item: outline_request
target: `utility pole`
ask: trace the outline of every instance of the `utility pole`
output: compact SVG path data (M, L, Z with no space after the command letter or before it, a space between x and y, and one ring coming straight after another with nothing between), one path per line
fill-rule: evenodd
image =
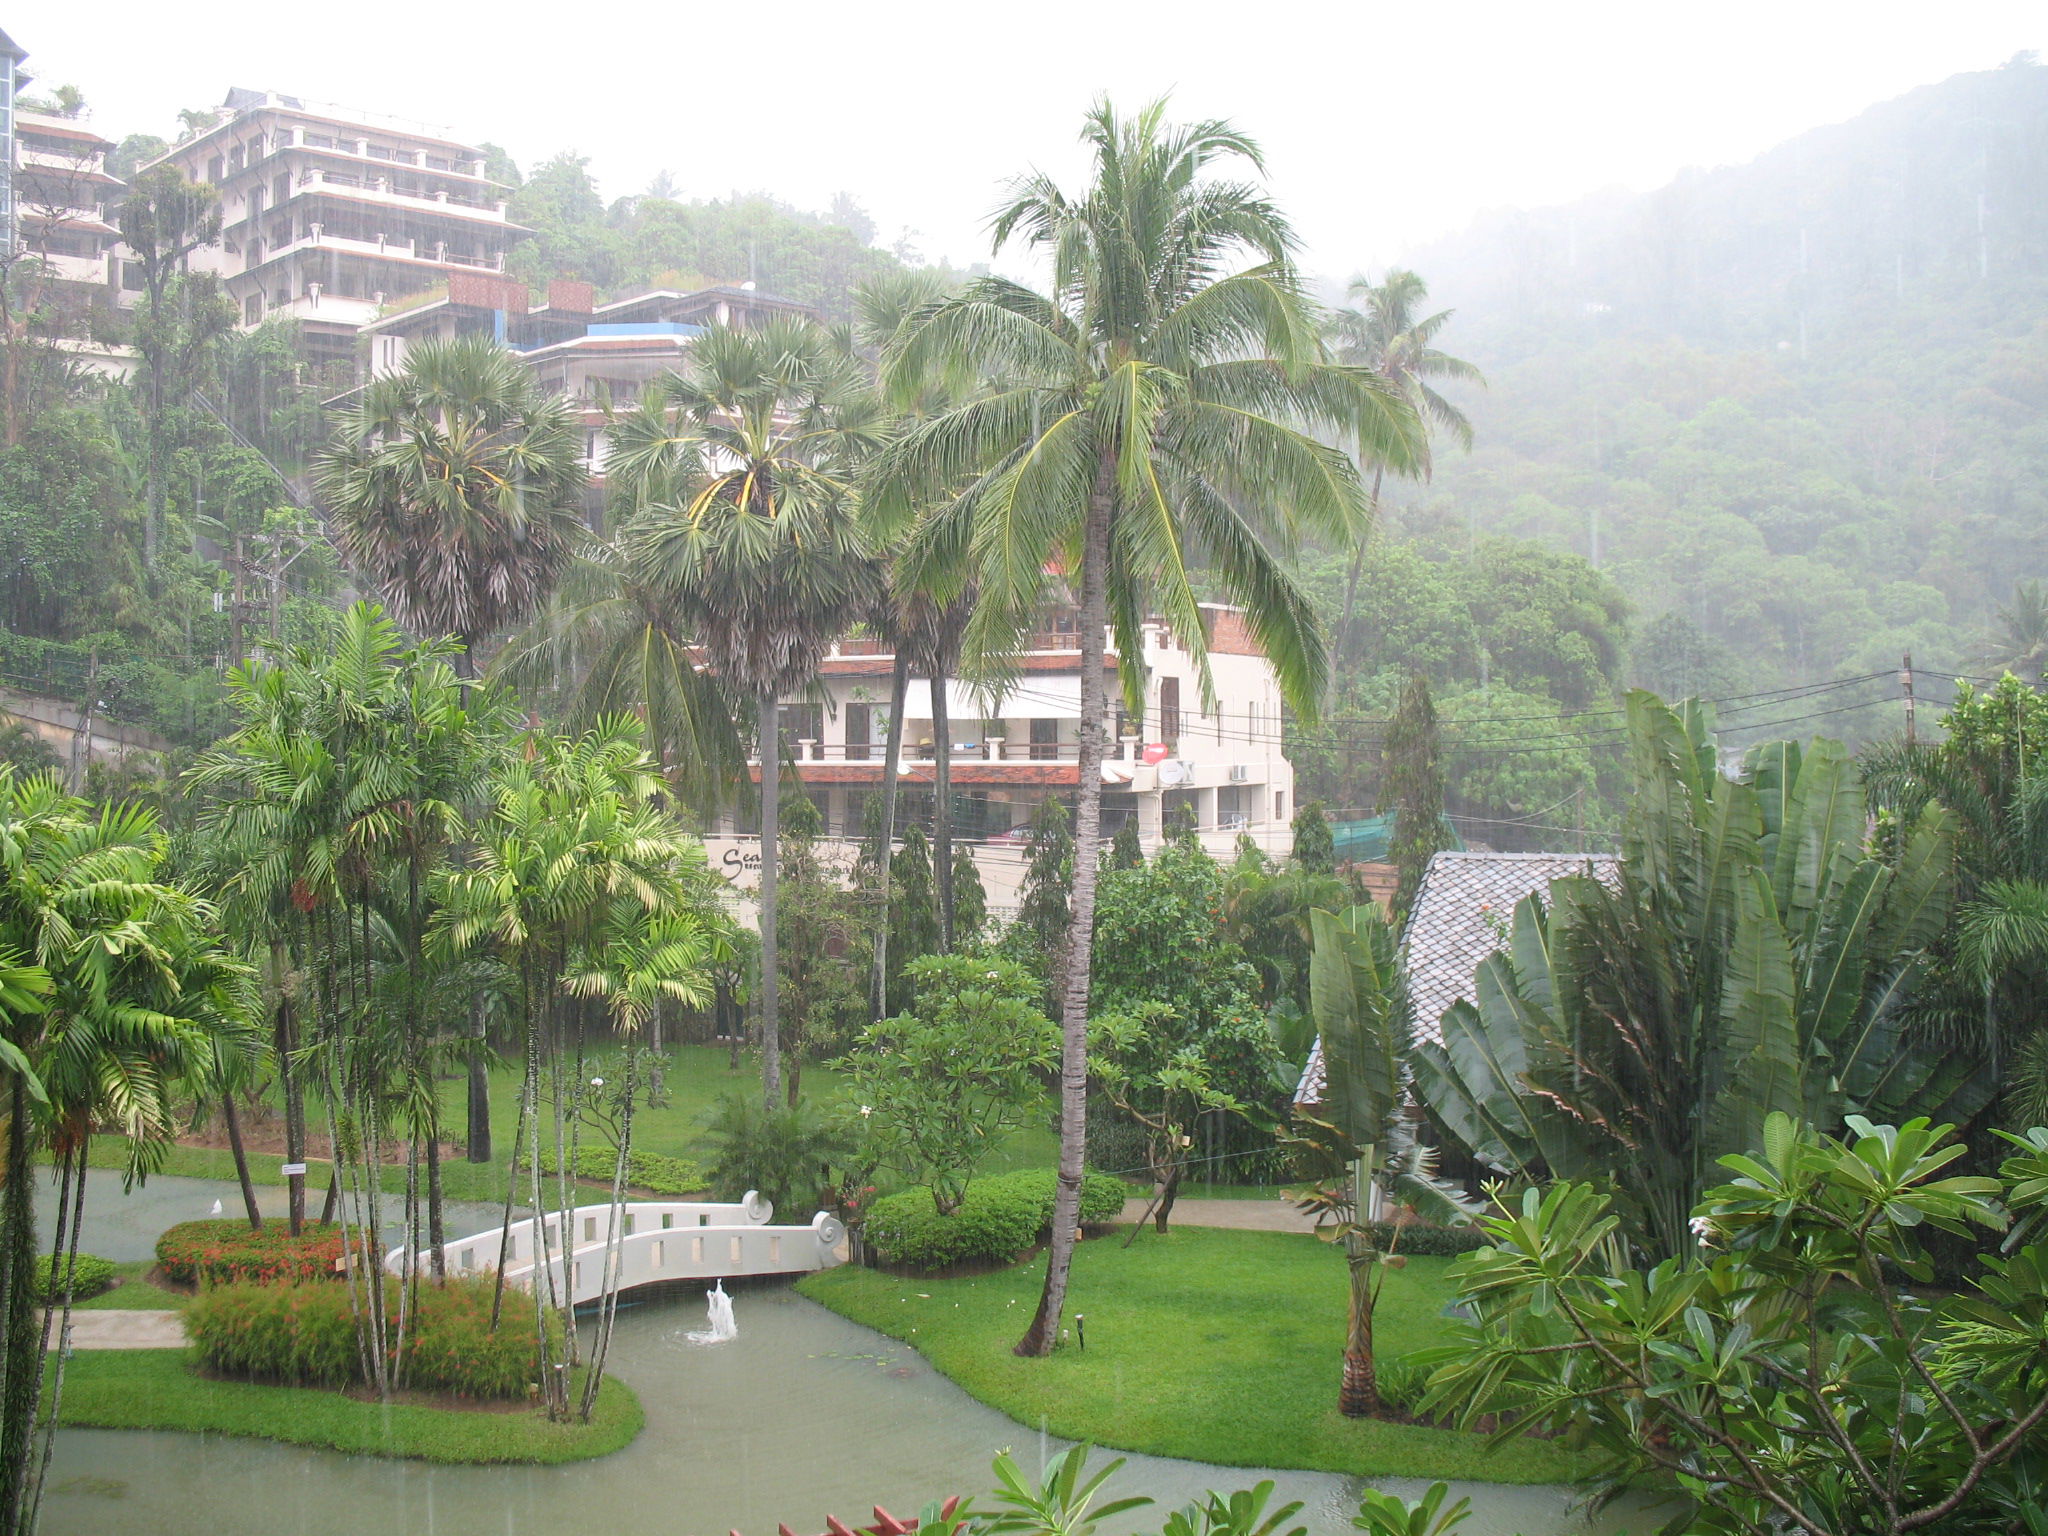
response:
M243 535L239 533L235 537L234 556L232 564L232 588L230 612L231 630L230 649L234 665L239 666L246 658L243 634L244 604L244 572L246 566Z
M1909 746L1916 743L1916 703L1912 659L1909 651L1903 655L1900 679L1902 685L1905 710L1905 740Z

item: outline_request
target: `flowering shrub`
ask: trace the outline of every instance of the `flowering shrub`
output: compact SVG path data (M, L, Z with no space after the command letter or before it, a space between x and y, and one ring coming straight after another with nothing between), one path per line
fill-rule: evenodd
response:
M288 1385L336 1388L365 1384L349 1287L314 1283L243 1283L221 1285L205 1291L185 1313L186 1327L204 1366L220 1375ZM537 1371L538 1357L528 1310L512 1304L494 1334L489 1327L493 1286L488 1278L419 1286L416 1309L408 1315L402 1387L481 1399L515 1399L525 1397ZM386 1298L396 1367L396 1323L400 1302L400 1282L388 1280Z
M183 1284L221 1284L244 1281L272 1284L300 1280L334 1279L342 1252L342 1230L334 1224L307 1223L301 1236L293 1239L284 1223L267 1224L261 1231L252 1231L244 1220L212 1219L186 1222L170 1227L160 1237L155 1251L164 1279Z

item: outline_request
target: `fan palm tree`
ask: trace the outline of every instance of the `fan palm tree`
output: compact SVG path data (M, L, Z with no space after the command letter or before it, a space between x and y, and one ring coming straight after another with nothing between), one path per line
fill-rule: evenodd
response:
M1469 450L1474 434L1468 417L1434 387L1433 380L1484 384L1484 377L1474 364L1442 352L1433 344L1455 311L1419 314L1429 294L1425 281L1413 271L1394 268L1377 285L1362 277L1352 280L1347 292L1354 305L1334 312L1326 323L1325 336L1338 360L1370 369L1400 391L1413 405L1428 429L1444 431ZM1340 657L1349 648L1365 544L1362 539L1354 548L1346 583L1343 608L1336 639ZM1370 504L1377 513L1387 461L1360 444L1360 458L1373 464ZM1431 463L1425 438L1421 460L1408 471L1427 476Z
M2048 590L2040 580L2017 583L2011 603L2000 607L1982 643L1986 662L2003 671L2010 671L2032 683L2039 683L2048 664Z
M853 474L880 436L880 415L857 358L840 340L809 322L778 320L755 329L712 328L696 341L687 364L623 430L613 463L629 498L644 506L622 538L633 577L679 617L709 670L721 680L736 704L752 704L759 745L761 1017L764 1096L772 1104L781 1093L776 902L781 750L778 701L811 688L828 645L871 603L878 579L854 507Z
M424 641L452 635L463 647L454 664L463 678L476 676L475 651L481 643L529 616L549 594L583 532L585 476L579 427L565 402L542 395L530 369L489 337L475 336L425 342L409 351L402 371L371 383L316 466L315 479L342 552L380 595L393 620ZM473 1007L466 1152L473 1163L491 1161L488 1085L481 1007Z
M913 397L937 380L988 382L975 398L908 428L880 455L871 496L882 529L923 517L932 561L957 562L980 586L964 649L969 669L993 671L1035 622L1056 578L1078 589L1081 709L1073 914L1062 1004L1061 1159L1045 1294L1018 1351L1044 1354L1057 1336L1078 1213L1085 1127L1087 1022L1105 735L1107 632L1115 628L1127 702L1141 703L1140 628L1149 611L1163 615L1200 668L1205 706L1214 707L1195 569L1205 565L1209 585L1239 602L1295 707L1313 714L1328 664L1307 600L1287 570L1286 557L1304 530L1345 541L1361 534L1369 505L1353 463L1318 434L1364 443L1403 470L1419 462L1421 430L1411 400L1375 373L1327 361L1294 268L1292 228L1255 185L1209 174L1222 161L1263 169L1258 146L1227 123L1168 124L1162 102L1123 118L1105 101L1088 113L1082 136L1094 155L1094 185L1076 197L1037 173L1015 181L991 225L998 249L1014 240L1051 258L1052 288L1045 294L993 276L914 316L889 346L882 376L893 400Z

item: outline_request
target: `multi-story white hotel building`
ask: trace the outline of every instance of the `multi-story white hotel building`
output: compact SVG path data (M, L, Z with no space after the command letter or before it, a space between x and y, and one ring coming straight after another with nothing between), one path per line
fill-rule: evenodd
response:
M1143 625L1144 714L1134 719L1123 711L1113 640L1109 664L1108 756L1103 766L1105 838L1131 819L1146 850L1158 847L1168 815L1185 805L1210 851L1227 859L1242 834L1276 857L1291 851L1294 777L1282 748L1282 704L1276 675L1236 609L1207 604L1202 609L1218 705L1205 712L1195 658L1167 624L1154 620ZM1017 661L1015 681L992 705L965 682L947 687L955 836L970 843L993 913L1012 915L1023 876L1026 827L1042 800L1057 797L1072 811L1079 785L1080 676L1078 631L1072 616L1054 615ZM847 865L882 776L894 655L878 641L854 638L836 644L822 665L819 693L781 706L785 747ZM912 676L905 709L899 815L929 826L934 774L930 680ZM708 840L713 863L747 879L758 861L749 806L742 806Z
M507 219L504 186L485 175L482 150L390 120L311 106L287 95L231 90L217 122L174 147L156 163L174 164L192 180L215 184L222 194L223 234L220 245L193 253L193 268L218 272L246 327L283 313L299 319L310 357L353 357L356 332L403 296L425 292L461 274L502 272L507 251L525 231Z

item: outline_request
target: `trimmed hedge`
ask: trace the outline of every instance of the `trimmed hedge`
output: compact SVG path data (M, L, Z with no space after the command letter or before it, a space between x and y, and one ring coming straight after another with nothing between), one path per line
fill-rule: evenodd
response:
M203 1292L183 1316L203 1366L222 1376L282 1385L338 1388L364 1384L349 1287L320 1283L241 1283L219 1286ZM417 1308L408 1318L404 1387L486 1400L523 1399L535 1377L538 1356L531 1330L523 1314L489 1330L493 1282L482 1278L418 1287ZM401 1284L387 1280L387 1300L394 1338Z
M884 1197L873 1204L863 1230L879 1260L921 1270L941 1269L965 1262L1006 1263L1047 1234L1056 1191L1056 1174L1046 1170L1026 1170L971 1183L958 1209L950 1217L938 1214L929 1189L920 1187ZM1091 1172L1083 1182L1080 1217L1084 1225L1097 1225L1119 1216L1129 1192L1118 1178Z
M709 1181L700 1165L688 1159L666 1156L635 1150L629 1153L627 1174L629 1186L658 1195L679 1196L697 1193L706 1189ZM571 1166L576 1177L609 1184L615 1173L616 1153L614 1147L578 1147ZM552 1175L557 1169L556 1155L552 1151L542 1154L543 1169Z
M114 1282L117 1267L114 1261L80 1252L76 1257L72 1293L74 1301L96 1297L108 1290ZM63 1301L62 1284L65 1266L59 1264L53 1285L51 1255L44 1253L37 1256L32 1288L34 1300L47 1304L59 1304Z
M1367 1224L1371 1239L1383 1252L1390 1244L1397 1253L1417 1257L1453 1257L1492 1245L1492 1239L1475 1227L1448 1227L1419 1222L1398 1224L1382 1221Z
M156 1247L157 1261L165 1279L180 1284L253 1282L266 1283L333 1279L344 1248L341 1228L333 1224L307 1223L300 1238L292 1238L286 1223L268 1223L259 1231L252 1231L244 1219L222 1218L191 1221L169 1227L160 1237Z

